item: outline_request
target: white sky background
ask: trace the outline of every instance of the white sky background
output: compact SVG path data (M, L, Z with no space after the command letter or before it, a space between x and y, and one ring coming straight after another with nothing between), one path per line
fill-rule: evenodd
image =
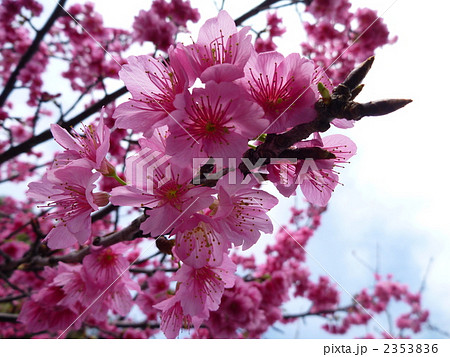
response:
M379 11L392 34L400 36L398 42L377 51L374 66L364 82L366 86L357 100L365 101L389 98L410 98L415 101L397 112L384 117L363 119L352 129L340 132L350 137L358 145L358 153L341 173L340 180L345 186L338 188L331 200L327 213L323 215L323 224L308 246L310 253L323 264L346 289L353 293L373 282L372 272L353 256L353 252L368 265L377 266L381 274L394 273L396 280L409 284L414 292L420 288L429 260L434 259L426 279L423 305L431 310L431 322L450 333L450 283L448 277L450 271L449 176L447 146L450 129L446 87L450 81L448 67L449 42L448 15L450 7L446 2L434 0L426 2L414 0L353 0L354 7L368 7ZM148 10L151 1L120 1L95 0L96 10L101 13L107 26L130 28L133 18L140 9ZM289 8L278 11L287 29L285 36L277 41L283 54L300 51L299 45L304 39L297 14ZM323 337L331 335L319 334L320 329L310 328L319 324L312 319L305 323L289 327L284 335L275 332L267 337ZM262 1L227 0L224 5L234 19ZM191 0L192 5L199 8L202 16L200 23L218 13L212 1ZM290 200L276 208L273 216L276 221L285 223ZM265 14L245 23L259 29L265 26ZM314 274L326 274L311 261L310 266ZM443 337L436 333L424 332L420 337ZM303 312L305 307L299 308L290 304L291 312ZM193 39L197 37L198 24L191 27ZM46 0L49 12L56 1ZM379 258L377 262L377 245L379 249ZM144 51L132 55L140 55Z

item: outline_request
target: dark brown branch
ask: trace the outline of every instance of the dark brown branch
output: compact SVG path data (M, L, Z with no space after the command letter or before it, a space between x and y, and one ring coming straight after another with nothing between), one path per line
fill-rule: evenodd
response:
M118 209L118 206L115 206L111 204L108 204L108 205L92 214L91 218L93 223L94 222L97 221L103 218L114 211Z
M331 314L344 311L347 312L353 310L355 307L355 305L350 305L348 306L342 307L334 309L321 310L316 312L308 312L297 314L283 315L283 318L286 319L302 318L310 316L319 316Z
M33 270L40 269L45 266L52 266L58 264L58 262L71 263L80 263L84 257L91 253L91 246L86 246L81 249L62 256L47 256L27 254L21 259L8 262L6 262L0 266L0 275L8 284L7 276L2 273L12 271L22 264L22 270ZM130 225L120 231L108 235L103 237L98 237L94 240L93 245L107 247L120 242L133 240L141 236L142 232L139 227L142 222L146 219L146 216L143 214L131 222ZM19 290L23 293L26 293L22 290Z
M9 78L0 96L0 107L3 107L8 97L14 88L18 77L21 71L32 58L39 48L40 44L44 37L49 31L55 22L63 13L63 7L67 0L60 0L55 8L53 12L45 24L42 29L37 32L35 37L29 48L21 58L17 66Z
M151 276L155 274L155 273L159 271L168 272L175 272L179 270L177 268L165 269L153 269L151 270L143 268L131 268L128 270L132 273L141 274L146 274L147 276Z
M13 289L20 292L21 293L27 295L27 292L22 289L13 283L9 281L8 277L2 272L0 270L0 278L5 281L5 283Z
M11 159L23 153L29 152L33 147L46 141L52 138L51 130L46 130L40 134L29 139L16 146L10 148L6 151L0 155L0 165ZM68 129L78 124L85 119L92 115L96 113L104 106L110 103L119 97L127 92L126 87L123 87L106 96L88 108L83 112L68 121L61 124L62 127Z
M140 322L130 322L122 321L118 321L114 323L115 326L121 328L139 328L143 329L148 328L155 329L160 328L160 324L155 322L156 323L150 323L146 321Z
M103 237L98 237L93 241L93 245L107 247L120 242L133 240L138 237L141 236L142 232L140 228L141 223L144 222L147 217L145 214L143 214L131 222L129 226L119 231Z
M239 17L235 21L236 26L240 26L243 22L252 17L256 15L260 12L268 9L274 4L280 1L281 0L265 0L260 4L255 7Z
M30 296L27 294L19 294L21 295L9 296L2 298L0 298L0 303L4 303L13 301L21 299Z
M15 323L17 322L18 314L4 313L0 313L0 322L6 322Z
M335 118L340 118L350 120L359 120L366 116L376 116L385 115L395 111L403 107L412 101L408 99L394 99L365 103L361 104L353 101L356 96L362 90L361 82L367 74L375 58L371 57L351 72L343 83L339 84L327 98L321 98L316 102L315 107L317 114L316 118L312 121L308 123L298 125L286 132L281 134L268 134L265 142L260 145L255 149L249 149L243 156L249 159L253 165L257 163L259 159L264 158L264 164L268 159L275 158L281 158L283 153L296 143L306 139L312 134L316 132L325 132L331 127L331 121ZM239 169L246 175L251 173L244 163L240 163Z
M319 147L313 147L309 148L305 148L289 149L285 150L280 154L280 158L294 158L300 160L304 160L308 158L318 160L330 159L334 159L337 157L332 153Z
M68 254L60 256L52 256L48 257L36 256L32 257L29 261L23 265L23 270L32 270L39 269L45 266L51 266L55 265L59 262L70 263L80 263L86 255L87 256L90 252L90 248L91 247L87 246L77 251Z

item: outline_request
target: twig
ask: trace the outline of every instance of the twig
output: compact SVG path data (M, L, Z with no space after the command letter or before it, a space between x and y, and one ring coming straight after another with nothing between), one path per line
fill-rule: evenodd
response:
M0 322L4 322L17 323L18 314L4 313L0 313Z
M247 12L235 20L235 22L236 26L240 26L243 22L252 17L256 15L260 12L261 12L270 8L270 6L280 1L281 0L266 0Z
M0 107L3 107L8 97L14 88L18 77L21 71L32 58L39 48L39 46L44 37L49 31L53 25L56 20L60 17L63 12L62 10L67 0L60 0L55 8L53 12L41 30L38 31L32 43L28 49L25 53L21 58L17 66L9 78L0 96Z
M306 139L312 134L316 132L325 132L331 127L331 121L335 118L341 118L349 120L359 120L366 116L378 116L387 114L397 110L412 102L408 99L394 99L371 102L361 104L353 101L356 95L360 93L361 89L360 83L367 74L375 58L371 57L349 74L345 81L340 84L336 87L328 98L322 98L317 101L315 105L317 115L315 119L308 123L298 125L286 132L281 134L268 134L265 142L260 145L255 149L250 149L244 154L244 158L248 158L254 165L262 158L264 163L271 158L279 158L282 153L296 143ZM244 175L250 174L250 169L242 162L239 168Z
M49 129L40 134L33 137L15 146L10 148L6 151L0 155L0 165L11 159L23 153L30 151L33 147L46 141L52 138L51 130ZM64 128L69 129L100 110L104 106L110 103L119 97L127 92L126 87L123 87L106 96L102 99L92 105L83 112L66 122L61 125Z
M283 315L284 320L285 319L304 318L304 317L322 315L331 314L336 312L349 311L355 308L355 305L351 305L347 306L334 309L321 310L316 312L308 312L297 314Z
M21 298L27 297L30 295L28 294L19 294L21 295L10 296L2 298L0 298L0 303L4 303L9 302L16 300L23 299Z
M92 222L98 221L99 220L118 209L120 207L109 204L108 205L92 214L91 218Z
M28 295L28 293L13 283L9 281L8 277L3 274L4 273L0 271L0 278L5 281L7 285L11 287L13 289L22 293L23 294Z
M107 247L115 244L119 242L128 241L133 240L139 236L141 232L140 227L141 223L144 222L147 217L145 214L143 214L131 222L129 226L119 231L103 237L98 237L94 239L93 244L95 246L100 246Z
M128 270L132 273L142 273L147 275L150 276L154 275L155 273L159 271L168 272L177 272L178 270L178 268L160 269L156 269L150 270L143 268L131 268Z

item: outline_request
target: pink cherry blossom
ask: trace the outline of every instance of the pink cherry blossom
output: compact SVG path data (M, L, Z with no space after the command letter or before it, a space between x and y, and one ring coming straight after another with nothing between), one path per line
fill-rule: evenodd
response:
M78 269L65 264L61 264L55 270L46 266L44 274L46 281L46 285L35 294L33 294L30 300L26 301L17 320L25 324L28 332L36 332L48 330L54 332L66 329L73 323L75 329L81 328L82 319L79 319L75 322L78 316L79 310L75 300L70 301L70 305L63 304L64 300L67 296L62 287L51 283L58 275Z
M51 131L56 142L62 146L66 151L56 157L56 166L69 163L74 160L84 158L93 165L92 167L103 174L108 174L111 170L111 166L106 159L107 154L110 146L110 130L104 123L104 108L102 110L97 128L91 124L82 128L83 135L80 135L75 132L73 137L63 128L56 124L50 124Z
M77 162L59 169L47 171L42 181L29 183L28 197L29 197L41 202L51 201L45 207L52 207L56 208L56 212L47 213L46 219L55 219L57 223L45 238L50 248L55 249L70 247L76 243L83 244L91 237L91 219L90 214L94 211L98 209L99 205L106 205L108 202L106 193L92 193L95 186L94 182L99 178L100 173L92 173L90 164L83 160L78 160Z
M314 107L317 97L315 92L312 87L312 83L314 74L314 65L312 61L302 57L298 54L291 54L285 58L280 53L274 52L264 52L266 53L253 54L245 68L245 78L241 80L242 85L246 88L253 98L264 110L266 119L270 120L270 126L264 130L270 132L280 132L299 124L310 122L315 118L316 114Z
M247 34L249 27L245 27L238 32L234 21L226 11L220 11L217 17L212 18L206 21L204 25L200 28L197 42L184 48L188 56L189 62L194 72L195 77L199 78L205 83L211 80L218 82L227 81L232 81L243 76L243 69L252 51L251 36Z
M318 19L323 18L330 22L338 22L343 23L349 19L347 14L352 4L347 0L314 0L306 7L306 11L310 12L312 14Z
M116 119L115 127L126 129L132 129L135 131L144 133L145 137L150 137L157 126L161 126L172 121L171 114L175 109L174 105L174 101L176 94L183 93L187 88L188 80L185 73L182 68L178 66L176 59L169 64L157 60L150 56L128 57L128 64L123 66L119 74L120 78L124 81L128 89L132 95L132 99L118 106L113 114Z
M220 228L210 217L200 214L194 214L191 219L177 226L174 231L176 235L176 242L173 251L178 258L186 264L194 268L201 268L207 265L212 266L221 266L224 253L228 252L230 245L227 240L220 235Z
M278 200L273 196L263 190L253 189L254 182L243 184L243 174L238 174L236 183L231 183L231 176L230 174L223 177L217 184L219 203L214 218L218 222L224 237L236 246L241 246L245 250L249 248L256 243L260 236L261 232L268 233L272 233L273 229L271 219L267 216L267 212L277 204Z
M209 311L214 311L218 309L220 302L222 296L225 288L230 288L234 285L236 265L231 260L226 253L224 254L221 264L217 266L211 266L207 265L200 268L194 268L185 263L172 278L180 283L176 295L180 297L181 304L184 313L193 316L204 318L209 318Z
M157 309L154 308L154 305L168 298L168 294L170 281L165 272L161 271L157 271L155 274L145 280L147 288L140 293L136 299L136 303L149 320L156 320L157 314Z
M137 41L141 43L149 41L154 43L157 48L166 51L173 44L177 30L177 26L172 22L166 21L165 18L161 18L158 14L151 10L148 11L140 10L138 16L135 16L133 25L133 38Z
M172 339L177 337L181 328L183 327L188 328L192 325L192 319L190 315L185 315L182 308L181 304L180 297L175 295L170 298L163 301L153 306L157 309L162 311L161 316L161 329L164 333L166 337Z
M191 162L192 158L217 157L226 160L231 157L240 158L248 147L248 140L262 133L268 122L262 118L264 113L257 104L247 99L245 94L240 87L232 83L224 83L207 82L204 88L194 88L193 92L177 96L175 103L177 109L172 114L176 120L168 123L171 133L167 140L167 153L173 156L173 162L180 163Z
M125 186L115 187L111 192L111 203L118 205L124 205L138 207L147 207L152 209L147 211L149 217L141 224L141 228L145 234L151 233L154 237L171 230L194 213L209 206L214 201L211 195L215 192L207 187L202 187L191 184L193 175L191 167L180 167L169 163L170 157L159 151L152 149L163 150L164 144L160 136L156 135L149 140L140 140L144 148L134 156L127 159L127 180L132 184Z
M110 247L97 249L83 259L83 266L88 278L100 286L107 286L124 274L129 266L129 263L123 254L128 248L122 244L117 244Z
M334 285L330 283L328 276L320 276L318 283L310 283L307 296L313 303L311 310L313 312L332 309L336 307L339 300L339 293Z
M300 148L305 147L320 147L334 154L336 159L323 159L317 160L309 159L290 162L290 161L269 165L268 169L269 173L268 178L274 182L280 193L288 197L293 194L299 185L306 199L311 203L318 206L325 206L331 197L332 193L339 182L338 173L333 167L343 168L342 164L348 163L348 159L352 157L356 152L356 145L348 137L338 134L328 136L322 139L319 134L315 133L314 139L297 143L296 147Z
M192 8L189 1L177 0L173 0L169 3L164 0L157 0L152 2L151 8L147 11L141 10L133 23L133 38L142 43L148 41L152 41L158 50L166 51L174 42L176 33L180 30L184 32L188 21L197 22L200 17L198 10Z
M331 197L331 195L338 183L338 174L332 167L343 167L342 164L348 163L348 159L352 157L356 152L356 144L344 135L334 134L323 138L323 149L327 150L335 155L337 159L323 160L316 160L316 168L302 172L301 169L299 173L300 185L302 191L308 201L318 206L325 206ZM302 165L306 164L303 161Z

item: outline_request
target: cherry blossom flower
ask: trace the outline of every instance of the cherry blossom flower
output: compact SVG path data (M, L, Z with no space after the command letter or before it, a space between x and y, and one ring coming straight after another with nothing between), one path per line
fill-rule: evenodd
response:
M242 246L244 251L256 243L260 236L261 232L268 233L272 233L273 227L271 220L266 213L277 204L278 200L273 196L263 190L253 189L254 181L243 185L243 174L238 174L237 183L232 183L230 177L232 175L228 174L218 181L216 188L219 190L218 199L219 201L217 211L213 217L217 221L223 235L228 240L236 246Z
M116 244L116 245L105 248L96 249L83 259L83 266L89 279L98 285L103 286L107 286L124 274L129 266L129 263L123 254L129 248L122 244Z
M147 11L143 10L140 10L138 16L134 17L133 28L133 38L137 41L141 43L148 41L153 42L157 48L166 51L173 44L177 30L177 26L173 22L167 21L152 10Z
M163 301L153 306L157 309L162 311L161 316L161 329L164 333L166 337L172 339L177 337L181 328L183 327L188 328L193 324L193 320L191 316L184 314L181 304L180 296L175 295L170 298ZM197 322L198 326L201 324L201 320ZM198 319L193 319L196 321Z
M95 186L94 182L99 178L100 173L92 173L91 165L84 160L78 160L78 161L59 169L47 171L42 181L29 183L28 197L44 202L51 201L45 207L56 207L56 212L47 213L46 218L55 219L57 223L45 238L50 248L57 249L70 247L76 243L83 244L91 237L91 219L90 214L101 206L108 204L108 194L102 192L92 193Z
M156 320L157 316L157 309L154 308L154 305L168 298L168 294L170 281L165 272L161 271L157 271L155 274L145 280L147 288L140 293L136 300L136 304L141 308L142 312L146 314L149 320Z
M111 192L111 200L112 204L150 208L147 219L141 224L141 228L145 234L151 233L155 237L173 229L175 224L180 224L183 220L187 219L194 213L209 206L214 201L211 195L215 192L211 188L196 186L191 183L193 174L191 167L181 167L169 163L169 157L158 150L162 150L165 144L158 140L159 136L155 135L151 140L140 140L143 149L134 156L127 159L127 180L132 184L125 186L115 187Z
M332 193L339 182L338 173L333 167L338 167L343 168L342 164L348 163L348 159L352 157L356 152L356 146L350 139L343 135L338 134L327 136L322 139L319 134L315 134L314 139L301 142L295 145L297 148L314 147L320 147L335 155L336 159L321 159L315 160L311 159L299 160L293 163L289 161L285 163L281 162L279 164L269 165L268 169L269 173L268 177L276 186L280 193L288 197L295 193L296 189L299 185L307 201L318 206L326 206L331 197Z
M194 214L191 219L177 226L174 230L176 237L173 253L182 261L186 264L194 268L201 268L205 266L221 266L224 253L228 253L230 246L227 240L220 235L220 228L210 217L200 214Z
M207 318L209 317L209 311L214 311L218 309L220 302L222 296L225 288L230 288L234 285L236 265L231 260L228 256L228 254L224 254L221 264L217 266L211 266L207 265L197 269L192 267L184 263L172 278L180 283L176 295L180 297L181 305L184 313L193 316Z
M312 14L318 19L323 18L330 22L335 22L344 23L349 20L348 15L348 11L351 7L351 3L347 0L314 0L306 7L306 11L310 12Z
M194 158L220 157L226 160L231 157L239 159L248 147L248 141L261 133L267 125L267 121L262 119L263 113L260 107L255 103L246 99L246 93L236 84L223 82L218 84L212 81L205 84L205 88L194 88L192 94L188 93L176 97L175 104L177 109L172 114L176 120L168 123L171 134L167 140L167 153L173 156L172 161L178 163L189 162Z
M177 31L182 30L186 27L188 21L197 22L200 17L198 10L192 8L189 1L177 0L173 0L169 3L164 0L157 0L152 2L151 8L147 11L141 10L135 18L133 25L133 38L142 43L148 41L153 42L157 49L164 51L168 50L169 46L173 44Z
M102 110L97 128L91 124L82 128L83 135L80 135L75 132L73 137L63 128L56 124L51 124L50 129L55 140L59 144L66 150L63 154L58 154L55 160L55 166L64 165L78 159L84 158L87 162L91 163L92 167L103 174L109 174L113 168L110 163L106 160L106 156L109 150L110 144L110 130L104 123L104 108Z
M270 121L270 126L264 129L268 132L280 132L296 125L309 122L314 119L316 114L314 105L318 97L313 88L314 70L315 66L312 61L302 57L298 54L291 54L285 58L280 53L274 52L264 52L266 53L253 54L245 67L245 78L241 80L242 85L246 88L256 102L264 109L265 115L264 117Z
M114 118L116 118L116 127L126 129L131 129L137 132L142 132L146 137L150 137L156 127L164 125L172 121L169 117L175 109L174 105L174 101L176 94L182 93L187 89L188 81L184 70L177 65L176 57L170 64L164 63L149 56L132 56L128 58L128 64L124 65L119 73L120 78L123 80L132 95L132 99L119 105L114 112ZM169 50L169 57L172 55Z
M199 77L204 84L211 80L218 82L227 81L232 81L243 76L243 69L252 52L251 36L247 34L249 27L244 27L238 32L234 21L226 11L220 11L217 17L212 18L206 21L204 25L200 28L197 42L184 48L188 56L187 59L194 72L195 77Z
M51 283L59 274L67 273L78 269L65 264L61 264L55 269L45 267L44 275L47 284L29 299L23 306L18 318L19 321L25 324L27 331L32 333L47 330L51 332L55 332L66 329L72 324L75 329L80 329L83 319L76 320L78 316L79 310L75 300L71 300L69 305L63 304L64 300L67 296L62 287Z
M337 159L321 160L315 160L316 167L311 170L306 170L300 169L299 176L301 189L305 197L309 202L318 206L326 206L333 192L339 181L338 174L333 168L336 167L343 167L342 164L348 163L348 159L352 157L356 152L356 144L344 135L334 134L323 138L323 149L327 150L335 155ZM303 160L302 165L306 164Z

